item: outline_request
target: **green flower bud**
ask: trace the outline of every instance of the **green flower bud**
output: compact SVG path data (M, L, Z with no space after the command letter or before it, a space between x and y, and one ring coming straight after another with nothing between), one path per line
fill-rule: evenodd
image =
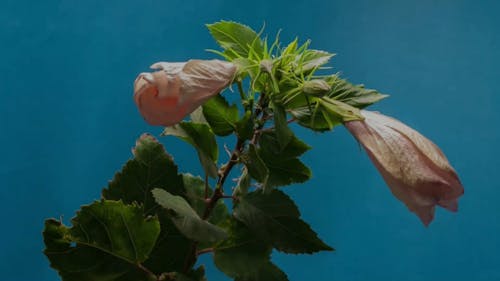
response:
M318 79L315 79L307 81L303 84L302 91L307 94L318 97L324 96L326 94L331 90L330 86L326 81Z

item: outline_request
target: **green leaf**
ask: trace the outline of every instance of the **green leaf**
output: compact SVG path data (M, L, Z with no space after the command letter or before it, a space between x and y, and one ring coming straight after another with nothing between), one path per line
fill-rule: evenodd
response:
M276 133L265 133L261 135L259 142L260 147L258 154L268 169L269 175L266 184L267 187L272 187L288 185L292 183L299 183L307 181L311 176L311 170L301 162L297 157L301 155L311 148L301 141L294 135L292 134L291 139L285 147L280 150L280 145Z
M252 53L257 54L258 58L263 58L264 53L262 43L257 33L247 26L239 23L228 21L222 21L212 24L208 24L207 26L211 34L220 46L224 49L227 56L233 59L239 57L248 58Z
M301 55L297 57L297 63L299 66L295 72L297 75L302 73L306 73L314 70L329 62L329 60L335 55L324 51L318 50L306 49Z
M225 240L215 247L214 256L215 265L223 272L236 280L252 280L259 281L263 280L270 281L284 281L288 280L285 274L270 262L271 249L270 245L265 243L257 238L253 234L247 227L237 221L232 220L229 231L230 235L228 239Z
M138 265L147 259L154 246L160 232L160 225L158 219L154 217L144 218L142 208L137 205L126 205L119 201L99 201L87 206L83 206L72 221L72 227L68 228L58 221L50 219L45 222L44 239L46 246L44 253L49 259L52 267L58 271L63 280L67 281L110 280L131 281L136 280L150 280L154 277L140 270Z
M148 215L154 215L157 205L150 191L154 188L161 188L177 195L184 193L182 177L178 174L178 170L171 156L167 154L162 145L152 136L148 134L143 134L137 141L133 152L134 158L128 161L124 166L121 171L116 174L111 182L109 182L108 187L102 190L102 195L104 199L115 200L121 200L128 204L135 202L140 203L144 209L144 213Z
M292 132L289 128L288 126L285 109L281 106L276 104L273 104L274 117L276 137L277 140L279 145L278 150L279 151L283 150L284 147L289 143L292 138L293 133Z
M233 194L236 196L242 196L247 194L251 184L251 179L249 173L248 175L248 170L246 167L242 167L241 175L238 180L237 185L235 189Z
M203 106L203 114L215 134L221 136L226 136L230 134L235 130L238 119L238 109L235 105L229 106L228 102L221 95L217 95L207 101Z
M193 123L199 123L208 124L203 112L202 106L200 106L194 110L190 115L190 118Z
M173 272L163 273L161 277L157 280L162 280L169 281L167 280L184 281L208 281L205 277L205 270L203 264L196 269L196 270L192 269L187 273Z
M319 98L314 98L315 103L308 106L299 106L290 110L290 113L298 120L300 125L318 131L325 131L333 129L336 126L348 121L361 120L364 118L360 115L359 109L348 104L326 96Z
M253 272L244 276L239 276L235 278L235 281L260 281L264 280L269 281L287 281L288 279L287 275L273 263L270 262L263 265Z
M187 237L196 241L215 242L224 239L227 235L224 230L200 218L196 212L183 197L173 195L162 189L153 189L152 192L157 202L163 207L173 212L172 220L180 232L181 232Z
M203 179L192 175L187 173L188 174L183 174L184 186L185 186L187 198L191 205L198 215L200 217L202 217L205 211L206 206L205 195L205 183ZM208 220L211 224L219 225L226 221L230 216L227 208L223 200L218 200ZM213 192L209 187L207 196L208 194L209 198Z
M260 191L256 191L248 194L240 200L234 209L234 216L248 227L261 239L272 244L277 249L286 253L311 253L324 250L334 250L318 238L316 233L310 227L310 226L300 219L300 213L292 200L280 190L273 190L267 193Z
M364 108L381 100L389 96L388 95L382 94L372 89L365 89L363 85L354 85L345 80L335 76L331 78L332 80L332 89L328 96L333 99L343 102L352 106L360 109Z
M204 124L189 122L182 122L173 126L165 128L164 132L161 134L164 136L173 135L193 145L196 149L202 165L206 173L213 178L217 177L217 169L216 164L218 157L218 148L214 134L208 125Z
M156 203L151 192L152 188L161 188L173 194L180 195L185 194L182 176L178 174L177 166L174 163L171 156L166 153L163 147L155 138L148 134L144 134L139 138L133 151L134 159L128 161L120 172L118 172L109 184L108 188L102 191L103 198L113 200L121 200L125 203L130 204L134 202L140 203L143 209L144 215L153 215L159 210L164 211ZM181 234L166 215L162 212L157 213L161 227L160 236L148 259L143 264L152 271L158 274L165 272L178 271L184 269L184 264L185 256L189 254L189 250L192 242Z
M246 111L243 117L236 124L236 131L239 138L243 140L248 140L252 138L254 130L254 120L252 117L252 112L250 111Z
M188 239L179 231L163 208L158 208L158 217L160 222L161 230L159 237L155 246L148 258L144 263L144 265L156 274L160 274L164 272L171 272L184 270L185 261L190 254L191 248L193 241Z
M254 144L250 144L246 153L239 156L241 160L245 165L251 177L264 184L266 183L269 175L269 171L264 162L258 155Z

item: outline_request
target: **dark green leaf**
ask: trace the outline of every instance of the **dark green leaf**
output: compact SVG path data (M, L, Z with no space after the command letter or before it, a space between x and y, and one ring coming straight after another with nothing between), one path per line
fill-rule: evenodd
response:
M268 193L260 191L253 192L240 199L234 210L234 216L248 227L261 239L272 244L278 250L288 253L311 253L323 250L334 250L320 240L315 232L303 221L299 218L300 214L294 203L289 197L279 190L273 190Z
M239 138L244 140L248 140L252 138L254 130L254 121L252 117L252 113L249 111L247 111L242 118L236 124L236 131Z
M217 267L223 272L236 280L275 281L284 281L288 280L285 274L270 262L271 246L260 240L246 227L237 221L233 220L229 228L230 237L222 242L215 248L214 255L214 261Z
M144 218L142 208L136 205L126 205L119 201L100 201L87 206L83 206L72 221L73 226L69 228L54 219L50 219L45 222L44 239L46 246L45 253L49 259L52 267L58 271L63 280L67 281L110 280L131 281L138 280L150 280L154 277L140 270L137 265L147 259L154 246L160 232L160 225L157 218Z
M364 108L381 100L389 96L387 95L381 94L375 90L371 89L365 89L363 85L354 85L350 83L346 80L338 78L335 76L331 78L332 80L332 91L327 95L331 98L348 104L359 109Z
M297 157L301 155L310 148L292 134L291 139L285 147L280 150L280 146L277 137L275 133L265 133L261 135L259 142L260 147L258 154L268 169L269 173L269 177L267 178L266 187L272 187L288 185L292 183L300 183L306 181L311 177L311 170L301 162Z
M206 206L205 195L205 184L204 180L199 177L196 177L190 174L183 174L184 185L186 190L187 199L189 200L190 204L197 213L199 217L202 217L205 211ZM219 200L214 208L211 213L210 217L208 221L213 224L218 225L222 223L230 217L229 213L227 208L223 200ZM209 198L213 192L209 187L207 196L208 194Z
M205 277L205 270L203 266L203 265L194 270L189 270L191 271L186 274L177 272L173 273L169 273L165 275L169 277L165 280L185 281L208 281Z
M152 136L145 134L137 141L136 147L133 149L134 159L128 161L121 171L115 175L114 179L109 183L109 187L102 192L104 199L121 200L128 204L135 202L142 203L144 215L153 215L159 210L164 210L159 208L154 199L151 192L152 188L161 188L168 191L173 194L180 195L185 194L182 176L178 174L177 166L174 163L170 155L166 153L162 145ZM164 272L183 270L185 257L188 253L192 243L179 232L167 216L163 212L159 212L158 215L161 227L160 237L150 255L149 259L144 262L145 266L157 274Z
M238 109L235 105L229 106L228 102L221 95L217 95L206 102L203 106L203 113L207 121L215 134L221 136L226 136L230 134L234 131L236 127L236 123L239 119L238 114Z
M217 171L216 162L218 158L218 148L214 134L208 125L204 124L189 122L182 122L170 127L166 127L162 135L166 136L169 135L175 136L189 143L195 147L198 153L202 165L206 173L213 178L217 177Z
M242 196L247 194L250 187L251 181L250 175L248 173L248 169L245 167L243 167L236 187L234 193L235 196Z
M161 188L168 191L173 194L179 195L184 192L182 177L178 173L177 167L173 161L171 156L166 153L163 147L155 138L148 134L144 134L139 138L133 151L134 158L127 162L120 172L117 173L109 184L107 188L102 190L102 194L103 198L111 200L121 200L128 204L135 202L140 203L144 209L144 213L148 215L155 214L155 208L157 206L151 193L152 188Z
M248 170L248 174L261 183L265 184L267 181L269 175L269 171L264 162L258 155L254 144L250 144L246 153L242 154L240 157L241 161L244 163Z
M276 138L279 144L278 151L280 151L289 143L292 138L293 133L292 132L289 128L288 126L285 109L281 106L276 104L273 105Z
M260 281L264 280L269 281L288 281L287 275L273 263L270 262L263 265L255 271L250 273L247 275L235 278L235 281Z
M145 262L144 265L156 274L160 274L166 272L180 271L184 269L186 257L190 255L190 252L193 241L185 237L177 228L163 209L159 207L158 212L158 217L160 222L161 230L160 235L154 248L149 257Z
M262 58L264 54L263 50L262 43L257 33L247 26L235 22L225 21L221 21L213 24L208 24L207 26L211 34L220 46L224 49L227 56L233 59L239 57L248 58L251 54L255 54L258 58Z
M196 212L183 197L173 195L162 189L153 189L152 192L158 204L167 209L173 212L172 220L180 232L181 232L187 237L196 241L215 242L224 239L227 235L224 230L200 218Z

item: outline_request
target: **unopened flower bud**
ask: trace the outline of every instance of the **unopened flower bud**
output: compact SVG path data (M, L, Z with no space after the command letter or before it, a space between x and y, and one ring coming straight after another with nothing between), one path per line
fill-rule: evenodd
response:
M143 117L149 124L154 125L170 126L180 122L183 118L212 97L216 95L223 89L229 85L234 77L236 70L236 66L231 63L218 60L190 60L187 62L179 62L175 63L161 62L153 64L150 68L159 70L151 73L141 73L136 79L134 85L134 99Z
M320 97L326 95L331 89L330 85L325 81L324 80L316 79L312 79L314 80L305 81L301 90L305 93L309 95Z
M345 126L362 145L377 168L394 195L400 200L405 203L409 210L416 213L426 227L433 219L436 204L452 212L458 211L458 199L465 191L456 173L441 150L433 143L416 131L395 119L373 112L363 110L361 113L365 120L345 122Z

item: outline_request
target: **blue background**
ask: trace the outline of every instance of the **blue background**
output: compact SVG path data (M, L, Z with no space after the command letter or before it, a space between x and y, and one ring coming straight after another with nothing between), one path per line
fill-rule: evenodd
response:
M438 209L434 222L427 229L392 195L368 159L344 128L338 128L333 133L316 134L298 128L299 136L315 147L303 159L313 170L314 178L306 184L287 188L302 210L303 216L325 241L336 248L336 252L301 256L274 254L274 261L289 274L290 280L427 280L500 280L500 213L498 176L500 164L500 97L497 84L500 77L500 6L497 1L312 1L197 1L54 0L38 1L2 0L0 11L0 141L1 153L0 176L1 221L0 242L0 280L59 280L43 255L41 232L45 218L63 216L67 222L79 207L99 197L100 190L130 156L130 149L137 137L145 131L158 135L162 128L148 126L139 115L132 100L132 84L135 76L157 60L182 61L192 58L213 58L204 48L217 48L203 24L223 19L240 21L258 29L265 23L267 32L272 35L282 27L282 39L287 41L296 37L313 39L312 47L338 53L333 62L334 71L341 71L344 77L392 95L373 108L394 116L420 131L441 146L460 175L466 190L456 215ZM168 137L162 140L183 171L200 171L194 152L185 144ZM209 280L225 280L206 257Z

